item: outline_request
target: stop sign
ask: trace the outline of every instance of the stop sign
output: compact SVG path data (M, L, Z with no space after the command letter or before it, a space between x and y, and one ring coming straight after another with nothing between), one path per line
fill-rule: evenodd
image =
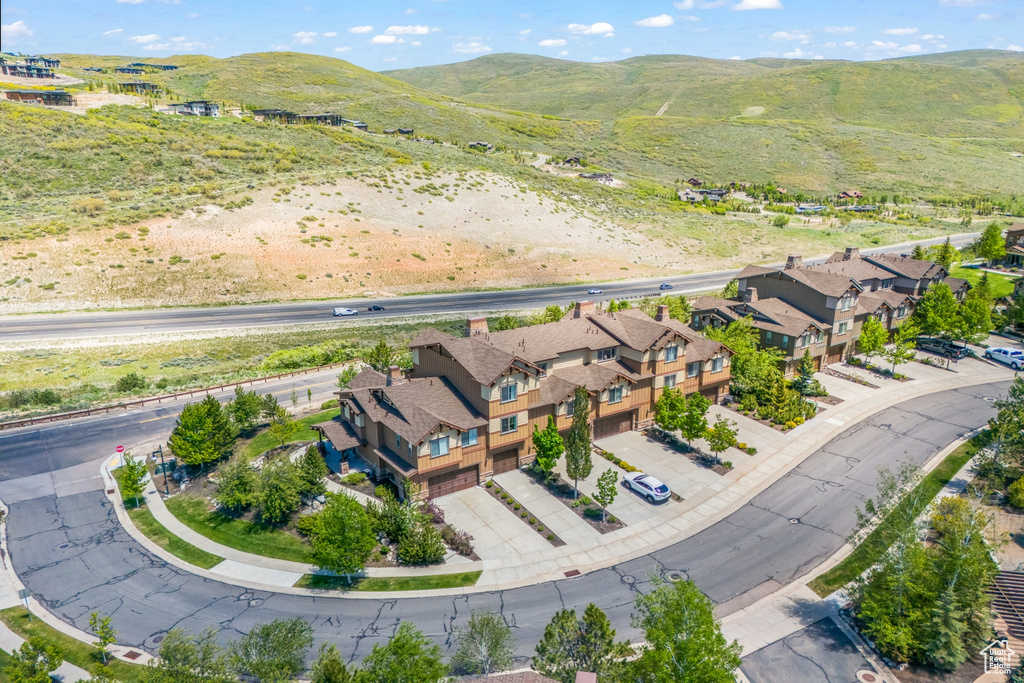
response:
M122 453L124 450L124 446L122 445L118 445L115 450L117 451L115 452Z

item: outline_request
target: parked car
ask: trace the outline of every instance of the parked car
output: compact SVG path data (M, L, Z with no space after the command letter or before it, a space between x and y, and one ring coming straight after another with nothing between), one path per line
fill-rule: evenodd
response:
M627 487L645 497L651 503L660 502L669 499L671 493L668 486L653 476L640 472L633 472L625 474L623 482Z
M970 350L964 345L958 345L951 341L932 337L918 337L916 341L916 348L922 350L937 354L945 357L958 360L966 357L970 355Z
M990 348L985 353L985 358L1005 363L1015 370L1020 370L1024 365L1024 352L1018 349L1001 347L999 348Z
M588 294L602 294L602 290L598 288L592 288L588 290Z
M660 285L660 290L669 290L673 289L673 285L672 285L668 283L664 283Z
M356 310L349 308L335 308L333 312L333 316L352 316L357 315L358 312Z
M385 307L378 305L373 305L367 308L367 310L371 312L381 311L385 311Z

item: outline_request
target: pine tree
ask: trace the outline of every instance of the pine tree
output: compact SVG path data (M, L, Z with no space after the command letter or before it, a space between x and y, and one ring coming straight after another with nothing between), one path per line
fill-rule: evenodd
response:
M920 243L915 244L914 248L911 254L911 258L917 260L927 260L927 256L924 249Z
M300 493L305 496L314 496L323 495L326 491L324 480L329 471L317 444L312 444L307 449L299 463Z
M578 480L588 477L592 469L590 414L590 394L584 387L577 387L574 394L573 405L573 419L566 442L566 474L574 480L575 497L578 497Z
M585 609L582 618L577 617L575 610L561 610L555 614L547 626L536 650L532 665L540 673L563 683L573 683L577 671L595 672L600 680L620 680L614 676L620 667L619 660L627 656L630 650L628 643L615 643L615 633L603 611L591 602Z
M180 415L168 441L169 448L179 461L191 466L203 466L218 459L220 455L213 440L213 429L209 415L201 403L187 404Z

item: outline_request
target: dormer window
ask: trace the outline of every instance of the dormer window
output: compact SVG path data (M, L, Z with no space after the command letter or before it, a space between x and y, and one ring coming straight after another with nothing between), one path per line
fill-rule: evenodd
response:
M668 363L675 362L678 357L678 346L670 346L666 347L665 358L665 362Z
M891 289L893 285L893 279L886 279L881 281L881 288L884 289Z
M616 356L616 347L610 347L612 348L602 349L597 351L597 361L602 362L610 360L614 360Z
M500 399L501 403L506 403L515 401L517 397L517 383L511 383L501 387L501 395Z
M620 403L623 399L623 386L617 386L609 389L608 394L608 402L611 404Z
M538 363L537 366L540 370L539 375L538 373L538 378L545 378L547 375L548 362Z
M853 301L852 297L848 296L844 296L841 301L841 311L849 311L852 306Z

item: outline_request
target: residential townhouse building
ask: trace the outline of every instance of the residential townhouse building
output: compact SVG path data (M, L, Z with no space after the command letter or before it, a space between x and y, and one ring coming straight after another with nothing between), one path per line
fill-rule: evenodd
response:
M1006 230L1004 238L1004 243L1006 254L1003 260L1003 264L1008 267L1014 267L1018 268L1024 265L1024 223L1015 223Z
M339 452L356 453L379 474L399 484L408 478L419 484L425 497L433 498L476 485L483 478L517 468L534 460L533 427L544 429L551 415L563 436L571 426L575 388L584 386L590 397L590 415L593 438L598 439L652 422L655 403L666 387L676 387L688 395L697 392L718 403L729 389L731 352L722 344L706 339L679 321L669 319L667 307L661 307L654 319L635 309L609 313L595 309L593 302L582 302L559 322L491 333L484 318L468 320L463 338L428 329L410 343L413 367L406 378L396 368L387 376L365 368L339 396L342 413L337 419L314 426Z

